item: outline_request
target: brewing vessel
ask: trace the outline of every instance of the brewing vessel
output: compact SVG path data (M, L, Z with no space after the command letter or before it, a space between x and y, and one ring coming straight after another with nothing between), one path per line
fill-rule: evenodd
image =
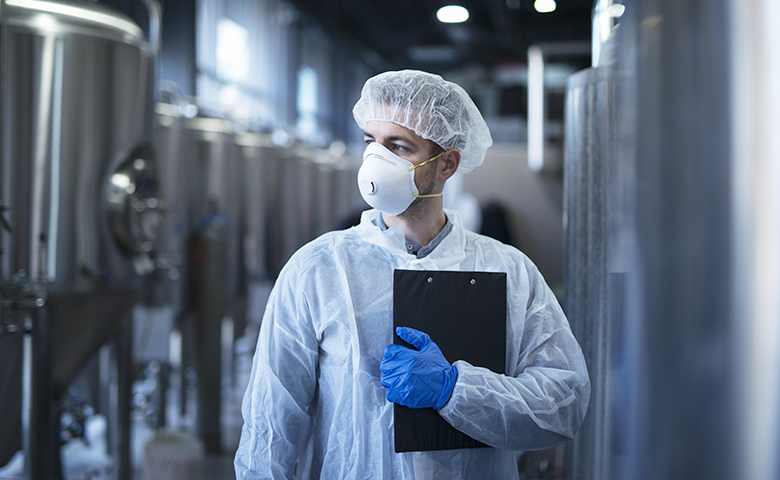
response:
M154 269L153 243L162 203L157 197L154 161L150 140L152 66L157 47L157 31L152 42L147 41L142 30L128 17L100 3L82 1L4 0L2 7L1 131L2 137L0 196L3 205L2 254L0 265L4 317L29 333L31 387L25 391L25 404L32 408L24 418L29 443L45 457L51 424L46 425L51 399L70 384L87 359L116 332L119 323L137 299L142 278ZM21 395L20 373L0 387L3 404L17 402ZM0 348L0 364L20 366L21 348ZM159 5L150 9L151 30L159 28ZM18 426L17 411L4 410L5 420ZM18 435L18 428L2 428L1 437ZM45 468L51 462L31 460L33 468ZM8 450L19 443L10 440ZM36 457L36 451L28 451L28 457Z

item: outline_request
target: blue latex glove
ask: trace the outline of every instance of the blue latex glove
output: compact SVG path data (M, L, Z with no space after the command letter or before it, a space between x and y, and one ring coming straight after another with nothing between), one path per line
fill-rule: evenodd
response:
M440 409L447 403L452 393L458 374L457 369L448 362L437 345L426 333L407 327L396 327L396 335L418 349L414 350L401 345L390 345L386 347L380 369L383 373L381 383L387 389L386 396L387 400L412 408L429 408Z

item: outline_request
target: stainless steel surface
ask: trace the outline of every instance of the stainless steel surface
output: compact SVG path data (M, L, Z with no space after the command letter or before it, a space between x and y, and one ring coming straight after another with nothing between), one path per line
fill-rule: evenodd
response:
M3 258L4 281L18 271L26 271L32 285L45 284L48 291L54 293L93 291L136 282L136 273L127 268L128 257L119 253L114 240L106 232L106 182L148 137L149 127L145 121L148 105L147 79L149 57L128 25L120 24L124 29L111 29L105 23L88 24L85 18L71 15L36 17L32 8L12 8L22 0L7 5L7 41L3 99L5 123L3 160L4 180L2 195L12 208L7 217L14 229L13 234L3 233L7 251ZM42 26L34 21L41 18L49 19ZM85 16L87 3L78 11ZM118 15L117 22L130 22Z
M133 336L130 316L128 315L119 323L114 340L114 346L116 354L116 404L113 410L115 416L113 424L117 426L113 431L113 440L114 446L113 450L116 454L115 466L117 480L130 480L132 476L131 459L130 453L131 449L131 411L133 372L132 345Z
M187 168L189 175L189 196L190 262L189 271L191 316L193 323L191 356L197 372L197 432L207 452L215 453L221 450L220 427L221 395L221 322L227 315L241 315L240 306L246 302L246 291L242 287L242 243L241 230L243 209L241 202L243 182L241 152L235 143L232 123L222 119L197 117L187 121Z
M11 228L0 233L3 249L0 266L4 315L13 318L44 315L46 322L34 322L29 354L34 365L35 377L30 380L32 417L48 416L55 393L67 387L83 363L110 336L114 326L136 298L141 275L149 261L149 252L120 246L109 225L112 175L134 161L150 140L149 108L151 99L148 88L152 62L150 50L139 27L128 18L95 2L6 0L2 4L3 40L0 72L2 135L0 200L10 208L4 215ZM115 223L131 233L153 234L141 217L127 210L138 195L126 189L122 205L114 203L114 212L124 213L126 222ZM9 365L17 361L18 351L0 350L0 364ZM3 388L2 398L21 398L20 390ZM49 336L52 348L35 348ZM52 430L31 432L45 437ZM155 195L147 188L144 201ZM45 448L31 452L46 456ZM40 371L50 377L50 382L42 379ZM0 437L14 431L3 428ZM131 181L126 187L140 187Z
M736 439L738 460L737 470L742 477L760 480L777 480L780 476L780 379L780 248L780 104L780 3L773 0L761 0L748 3L728 0L726 13L730 21L732 65L730 78L732 126L732 185L734 198L732 214L736 218L731 238L736 252L733 258L734 281L733 328L734 373L737 379L735 409L738 413L734 435Z
M251 133L244 133L235 138L242 151L244 166L243 190L244 194L243 202L245 210L243 247L244 251L244 265L248 282L255 282L268 279L269 273L267 259L268 214L267 191L268 175L271 170L270 164L281 153L275 146L269 134Z
M284 215L282 197L283 186L281 180L283 171L288 162L286 150L279 149L276 155L269 156L265 168L266 176L262 183L265 187L266 223L267 230L266 237L267 250L266 259L268 270L271 278L276 279L284 264L283 259L284 237L282 233L282 228Z
M318 150L312 159L313 163L313 176L314 174L312 197L312 220L311 239L315 238L325 233L334 229L335 221L334 203L335 198L334 185L334 169L332 163L333 161L325 151Z
M229 226L227 218L219 214L212 214L202 218L192 239L191 246L194 252L191 265L193 334L192 349L193 363L197 372L197 433L203 442L206 452L215 453L221 451L221 442L222 366L221 324L229 310L231 297L230 293L227 289L228 271L228 262Z
M311 159L315 152L314 148L306 144L298 143L290 148L282 162L280 181L281 244L282 248L280 261L283 266L300 247L313 238L315 173L315 167Z
M147 10L149 17L149 30L150 30L148 42L153 56L157 56L160 52L161 40L162 5L156 0L141 0Z
M155 107L154 149L156 154L156 160L158 184L158 196L165 204L154 246L156 270L155 276L145 290L145 300L150 306L172 305L177 317L185 310L186 298L185 299L187 273L186 250L186 243L188 239L188 192L189 184L186 180L188 172L185 153L186 141L185 118L182 114L180 105L160 102Z
M151 149L145 145L133 150L126 161L121 164L112 174L106 188L106 212L109 229L114 239L124 253L133 258L136 272L141 275L151 273L155 268L152 255L163 212L167 206L165 201L157 197L157 177L154 170Z
M365 204L359 194L356 181L357 167L350 162L350 158L342 155L334 155L328 149L314 148L305 144L297 144L286 150L278 166L279 170L278 202L279 227L281 231L279 242L281 246L275 259L280 268L300 247L323 233L343 227L348 217Z
M334 195L333 208L333 215L335 228L346 228L349 218L360 208L355 206L357 201L356 196L359 197L359 201L364 203L357 187L357 167L351 168L348 158L346 158L334 168L333 181L333 191Z
M567 250L567 304L593 373L594 395L588 421L573 444L574 478L629 479L745 478L771 480L779 477L780 413L780 258L777 247L780 235L780 143L775 133L780 127L780 37L775 26L780 17L780 5L772 1L743 2L715 1L627 0L616 39L615 97L598 93L608 79L585 73L570 86L583 101L570 101L579 110L566 112L573 121L567 161ZM610 288L613 272L623 272L618 289ZM591 420L600 423L601 433L590 426Z
M350 169L349 158L339 149L317 149L312 157L315 166L314 205L313 236L316 237L326 232L342 227L349 215L350 193L357 191L356 184L357 169Z
M626 333L623 346L624 381L629 393L624 412L630 421L620 426L627 460L617 478L651 479L724 478L741 477L733 469L732 422L735 418L731 402L736 380L731 365L733 327L739 319L732 316L734 279L730 267L734 253L731 237L734 227L731 175L735 160L732 156L729 74L732 67L730 53L731 36L725 2L696 3L665 0L629 1L620 28L618 66L620 81L618 124L619 152L623 177L615 194L625 193L616 219L622 229L630 232L631 242L616 238L617 255L624 255L631 264L626 279Z
M40 309L23 316L29 330L36 333L25 335L23 377L23 392L24 406L22 427L23 437L22 441L25 453L25 471L29 479L44 479L53 478L59 464L56 454L57 451L52 433L55 423L49 395L51 387L51 336L48 331L50 322L46 310Z
M49 294L48 307L51 316L52 354L51 376L55 389L61 389L68 386L82 365L98 350L101 345L115 334L118 323L140 298L140 291L133 289L120 289L116 288L95 293ZM93 299L97 295L101 297L99 301Z
M0 395L0 411L4 412L4 419L2 433L0 433L0 465L6 465L15 453L22 448L21 430L22 426L20 420L22 413L22 402L19 394L22 390L22 370L23 336L19 334L7 334L0 337L0 349L3 366L0 370L0 392L9 392Z
M612 60L614 53L612 50L611 40L614 35L616 25L618 24L621 14L617 14L624 9L623 4L616 0L595 0L592 14L591 45L592 66L597 67L605 64L605 59Z
M44 0L5 0L5 24L11 28L18 28L37 34L64 36L72 35L105 40L132 45L139 48L147 49L148 45L144 39L142 30L129 18L105 5L77 0L50 1Z
M327 150L314 148L302 143L279 145L272 134L251 132L235 133L233 123L225 119L204 117L185 118L170 104L158 104L156 137L160 198L172 198L170 217L163 216L158 252L175 245L176 237L169 228L179 222L169 217L185 218L182 228L188 238L186 274L183 280L187 324L182 327L189 339L185 343L185 362L196 367L198 379L198 432L208 452L218 451L221 444L219 437L220 386L230 379L221 379L220 323L228 316L233 320L233 338L245 335L249 291L260 290L273 279L293 252L318 235L342 225L359 195L355 183L356 169L351 167L345 157L335 157ZM253 308L251 322L258 325L262 309Z
M185 166L191 173L191 185L189 195L189 220L191 227L197 224L203 216L216 212L225 216L228 222L228 250L226 288L229 295L239 298L243 295L241 291L241 221L243 213L242 193L243 181L243 165L241 159L241 152L235 142L232 122L223 119L198 117L190 119L187 123L188 135L188 161Z
M613 233L609 220L615 216L614 185L617 162L615 147L615 71L607 66L581 71L569 78L566 97L565 122L564 183L565 262L564 266L565 310L573 331L580 343L588 367L592 388L588 413L575 439L566 445L569 478L609 479L614 468L614 445L619 437L615 435L612 414L614 406L620 399L618 352L623 313L613 305L622 294L623 274L614 259Z

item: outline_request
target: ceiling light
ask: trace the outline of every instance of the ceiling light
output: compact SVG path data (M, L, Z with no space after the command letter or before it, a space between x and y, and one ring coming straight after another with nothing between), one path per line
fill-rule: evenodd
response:
M535 0L534 5L535 10L540 13L549 13L554 11L557 6L555 0Z
M469 11L464 7L456 5L443 6L438 10L436 15L438 20L443 23L462 23L469 19Z

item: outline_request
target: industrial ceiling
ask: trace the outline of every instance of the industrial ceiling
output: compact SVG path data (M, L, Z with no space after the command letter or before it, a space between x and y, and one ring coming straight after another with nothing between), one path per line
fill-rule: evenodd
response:
M442 0L291 0L308 18L320 24L324 29L356 51L371 66L378 70L404 68L418 68L433 71L440 71L472 65L493 66L505 63L525 62L528 47L535 44L553 44L565 47L556 49L560 54L580 57L575 63L582 63L589 49L593 0L558 0L556 10L549 13L538 13L534 8L534 0L464 0L449 2ZM435 19L438 8L451 3L462 5L470 11L470 20L459 24L444 24Z

